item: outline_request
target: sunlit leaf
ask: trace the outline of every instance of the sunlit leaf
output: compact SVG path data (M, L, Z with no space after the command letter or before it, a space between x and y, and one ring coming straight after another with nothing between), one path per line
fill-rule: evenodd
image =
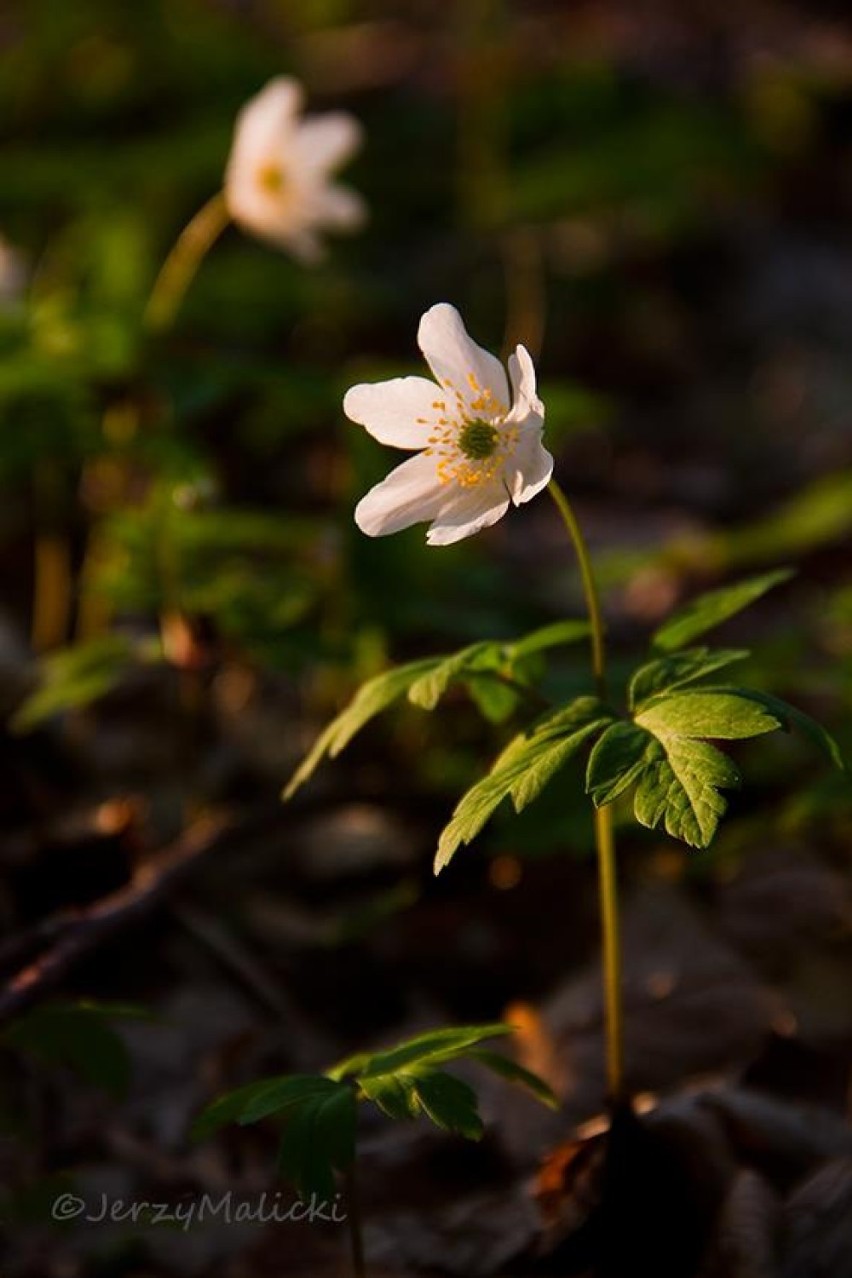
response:
M408 700L426 710L434 709L453 681L466 672L498 667L502 659L501 646L491 641L482 641L469 646L456 653L437 661L433 668L418 678L408 689Z
M444 658L427 658L388 670L370 680L361 687L347 706L324 730L285 788L282 796L288 800L309 778L326 756L333 758L340 753L354 736L371 720L408 692L409 688L420 678L435 668Z
M634 809L637 821L651 829L663 825L669 835L697 848L707 848L728 805L720 791L738 786L740 782L739 772L730 759L709 743L684 738L670 737L662 744L666 756L651 761L639 780L634 798Z
M748 652L743 650L711 650L704 647L672 654L655 660L639 668L630 680L629 689L629 706L633 709L656 694L692 684L748 657Z
M558 770L578 749L606 726L614 716L595 697L580 697L569 705L543 717L529 732L517 735L496 760L489 774L467 792L456 807L451 820L441 835L435 862L436 873L446 866L461 845L471 842L506 797L511 798L518 813L534 799Z
M656 694L641 704L633 719L614 723L602 734L589 755L586 788L597 807L609 804L635 785L634 810L638 822L651 828L662 824L670 835L694 847L707 847L727 806L721 791L739 785L739 774L734 764L711 743L712 739L733 740L755 737L785 726L782 719L741 689L698 687Z
M651 732L660 740L671 737L710 738L729 740L745 739L773 731L783 726L783 721L763 704L736 689L697 688L685 691L678 691L645 704L635 715L635 723Z
M847 766L837 741L820 723L799 709L784 700L766 692L750 689L740 690L740 695L752 698L780 720L783 725L791 729L797 729L823 751L837 768L846 772Z
M558 1108L559 1102L552 1090L539 1076L518 1064L510 1058L501 1054L487 1049L476 1048L466 1052L467 1058L485 1066L493 1072L509 1081L519 1085L527 1090L542 1103L553 1109Z
M507 645L509 656L512 661L555 647L573 644L586 638L590 632L589 622L579 620L567 620L553 623L538 629Z
M743 610L777 585L787 581L795 574L793 570L784 568L772 571L699 596L670 618L658 629L653 638L654 646L668 652L683 648L702 635Z
M586 788L595 805L600 807L612 802L637 781L651 761L661 753L660 746L650 734L631 721L623 720L609 725L595 743L590 753L587 768Z

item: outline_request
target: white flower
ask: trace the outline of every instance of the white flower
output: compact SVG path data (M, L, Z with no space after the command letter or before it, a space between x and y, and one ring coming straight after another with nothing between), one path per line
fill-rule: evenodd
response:
M292 78L278 76L242 109L237 119L234 140L225 175L224 192L230 216L244 228L307 261L316 261L323 251L318 232L354 230L364 221L365 205L354 191L330 181L331 173L356 151L362 139L359 123L347 113L335 112L301 118L302 90Z
M351 387L344 398L344 411L351 420L362 425L381 443L418 452L399 466L361 500L354 513L359 529L371 536L387 535L422 521L431 521L427 536L429 545L449 545L497 522L512 504L526 503L549 483L554 460L541 443L545 409L536 392L535 370L529 352L520 344L509 360L512 396L502 363L471 340L456 308L443 302L432 307L419 322L418 343L438 384L417 376Z

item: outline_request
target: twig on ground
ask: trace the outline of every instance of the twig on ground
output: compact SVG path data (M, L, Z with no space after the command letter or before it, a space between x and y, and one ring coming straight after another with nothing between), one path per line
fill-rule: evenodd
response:
M73 966L94 949L146 915L167 895L193 866L211 850L224 848L233 838L237 828L223 817L201 819L163 851L150 857L139 867L129 884L101 899L91 906L58 916L39 925L37 940L57 938L47 949L14 975L0 990L0 1023L27 1009L66 975Z

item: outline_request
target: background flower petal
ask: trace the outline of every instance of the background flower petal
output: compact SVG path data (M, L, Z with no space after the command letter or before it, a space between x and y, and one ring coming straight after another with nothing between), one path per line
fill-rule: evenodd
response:
M317 223L331 230L356 230L365 223L367 215L367 206L359 194L350 188L339 184L323 184L312 193L310 203L310 215Z
M226 186L255 178L257 166L280 158L282 141L291 131L303 98L301 87L293 78L281 76L273 79L241 109L236 120L233 144L225 175Z
M462 395L471 416L486 419L506 415L510 404L509 390L505 370L498 359L475 343L468 334L458 311L449 303L439 303L426 312L421 320L418 333L418 343L434 374L445 390L447 380L452 384L452 389ZM481 393L485 390L491 391L492 399L483 402Z
M371 435L381 443L400 448L421 449L427 447L429 435L441 411L434 406L441 394L435 384L425 378L413 376L369 384L359 384L347 391L343 403L344 413L353 421L365 427ZM435 469L434 459L430 459L431 467Z
M357 120L347 112L330 112L319 115L309 116L300 122L291 140L293 157L298 169L305 174L325 175L344 164L359 148L363 139L363 131Z

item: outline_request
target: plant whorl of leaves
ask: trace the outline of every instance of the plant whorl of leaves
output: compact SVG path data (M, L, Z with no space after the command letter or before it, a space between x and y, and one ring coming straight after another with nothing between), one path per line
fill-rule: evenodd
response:
M473 1088L441 1067L455 1060L470 1059L528 1090L541 1102L555 1108L557 1098L543 1081L508 1057L479 1046L484 1040L511 1033L511 1026L502 1023L434 1030L380 1052L353 1055L319 1075L287 1075L257 1081L221 1097L204 1110L193 1126L193 1137L201 1140L232 1121L244 1126L271 1117L283 1125L278 1161L280 1173L306 1198L314 1195L328 1202L334 1195L334 1172L345 1172L354 1161L357 1103L370 1102L393 1120L427 1117L441 1129L478 1141L484 1130Z
M708 847L728 806L723 792L739 786L741 779L737 765L713 742L743 740L794 727L805 733L841 768L845 766L833 738L809 716L764 691L707 681L750 654L742 650L684 647L733 616L793 575L789 569L779 569L700 596L665 622L653 636L651 656L630 677L626 692L627 714L621 714L595 696L585 695L549 709L508 743L487 774L462 796L440 838L435 860L436 873L446 866L461 846L472 841L507 797L518 813L531 803L572 756L590 746L585 789L597 808L632 792L634 818L646 828L663 827L669 835L695 848ZM368 721L402 696L423 708L432 710L453 682L463 682L488 716L489 705L479 700L489 676L504 699L490 718L501 720L520 705L525 693L537 697L528 663L532 654L587 635L585 623L570 621L545 628L513 643L481 642L450 655L423 659L389 671L364 684L348 707L325 730L285 791L287 798L310 776L325 755L335 756Z

